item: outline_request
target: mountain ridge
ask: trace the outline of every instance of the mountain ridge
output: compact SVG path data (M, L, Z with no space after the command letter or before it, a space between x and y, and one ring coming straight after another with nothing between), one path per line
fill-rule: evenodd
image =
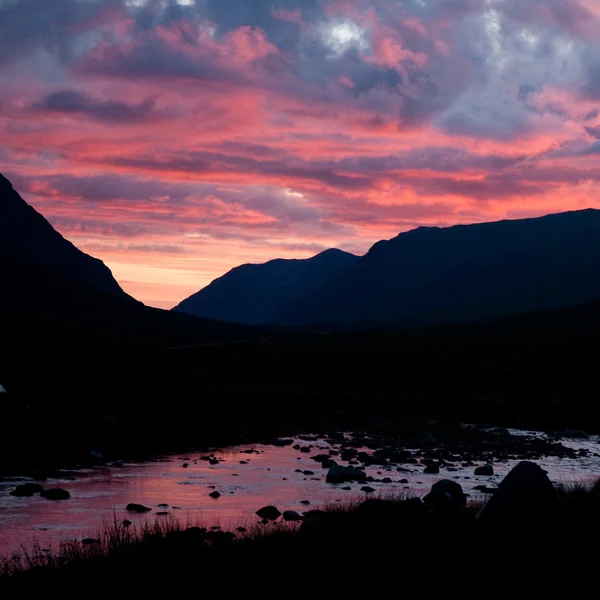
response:
M176 306L172 310L218 320L255 325L265 324L277 318L281 310L292 301L299 301L308 294L315 291L335 274L349 267L358 257L333 247L307 259L274 259L262 264L250 263L237 266Z

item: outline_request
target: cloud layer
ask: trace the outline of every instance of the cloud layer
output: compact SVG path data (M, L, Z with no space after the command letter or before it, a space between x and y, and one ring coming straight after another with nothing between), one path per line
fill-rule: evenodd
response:
M104 259L129 291L148 303L169 307L238 263L307 255L333 245L355 252L364 252L373 241L419 225L441 225L534 215L600 205L600 5L594 0L199 0L0 0L0 168L58 229L84 249Z

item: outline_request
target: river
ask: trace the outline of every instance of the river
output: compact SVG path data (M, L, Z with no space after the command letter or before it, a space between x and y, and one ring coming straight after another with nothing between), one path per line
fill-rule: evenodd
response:
M233 447L214 451L215 461L201 460L200 453L165 457L142 463L115 463L64 473L65 478L46 480L43 484L45 488L60 487L70 491L71 499L60 501L47 500L37 495L25 498L10 496L16 485L32 481L23 477L0 480L0 555L8 556L38 543L44 548L57 548L61 540L93 536L105 522L128 519L136 523L155 518L155 512L168 513L188 521L220 526L227 531L257 521L256 511L266 505L275 505L281 510L302 511L326 504L367 497L359 483L333 485L325 482L327 470L311 458L314 454L333 452L333 457L339 464L348 464L337 456L336 444L329 440L304 438L284 447L261 445ZM414 464L366 467L366 474L376 479L368 484L377 490L372 495L406 494L423 496L438 479L449 478L459 481L471 498L481 497L481 493L472 489L479 485L496 486L518 460L494 464L495 475L491 476L475 476L473 466L457 465L447 472L443 467L437 475L424 474L422 465ZM600 438L596 436L581 440L561 440L566 447L586 450L586 455L563 458L548 456L537 460L555 484L592 483L600 477ZM128 503L137 503L152 508L152 513L141 515L125 512ZM208 495L215 490L222 494L216 500ZM312 446L309 453L295 448ZM513 436L527 433L511 430ZM528 432L540 438L544 434Z

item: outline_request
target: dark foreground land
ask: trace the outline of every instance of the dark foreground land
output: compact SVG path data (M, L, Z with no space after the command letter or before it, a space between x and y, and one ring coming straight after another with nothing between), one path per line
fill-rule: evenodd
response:
M162 520L136 531L116 522L94 541L66 543L59 554L34 553L21 563L5 561L0 584L2 598L57 597L178 597L229 597L242 594L246 597L285 597L312 596L375 597L384 596L435 598L561 598L586 597L597 592L598 535L600 531L600 485L590 490L576 489L559 493L556 499L545 488L541 495L526 485L522 512L510 512L515 506L504 502L503 511L508 508L510 519L490 521L477 517L480 506L461 507L449 502L373 499L350 506L307 512L300 526L257 522L247 532L228 532L184 526L175 521Z
M121 338L71 341L57 337L1 349L0 380L9 393L0 398L0 474L83 461L93 449L109 458L142 458L158 453L245 442L258 442L270 436L292 435L300 431L325 432L347 429L402 432L408 424L433 418L444 423L473 422L546 430L583 429L591 433L600 431L600 413L597 409L600 375L597 369L600 309L588 307L566 316L568 326L554 313L482 325L408 332L334 333L329 335L275 331L255 332L246 339L174 349L165 348L165 340L144 344Z

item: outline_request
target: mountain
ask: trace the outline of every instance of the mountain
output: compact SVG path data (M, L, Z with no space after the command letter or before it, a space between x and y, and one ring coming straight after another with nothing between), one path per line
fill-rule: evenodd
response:
M305 298L288 306L276 321L280 324L295 325L328 324L349 324L362 327L394 323L400 326L441 325L490 319L531 311L559 309L600 298L600 210L587 209L535 218L441 228L423 227L401 234L392 240L379 242L351 267Z
M134 345L170 345L243 339L252 335L248 328L215 322L147 307L125 293L102 262L82 252L56 232L48 222L19 196L7 179L0 175L0 317L2 324L0 334L1 368L10 361L29 360L33 353L39 352L47 363L56 357L56 350L83 347L95 350L110 348L115 350Z
M67 280L77 282L91 289L116 297L125 297L125 293L113 277L111 272L101 261L82 252L53 228L44 217L22 199L8 180L0 173L0 256L11 257L34 264Z
M282 311L291 305L316 292L332 278L338 276L355 264L358 258L351 254L335 249L329 249L309 259L299 260L278 259L262 264L246 264L235 268L200 291L180 303L172 310L223 321L258 325L276 320Z

